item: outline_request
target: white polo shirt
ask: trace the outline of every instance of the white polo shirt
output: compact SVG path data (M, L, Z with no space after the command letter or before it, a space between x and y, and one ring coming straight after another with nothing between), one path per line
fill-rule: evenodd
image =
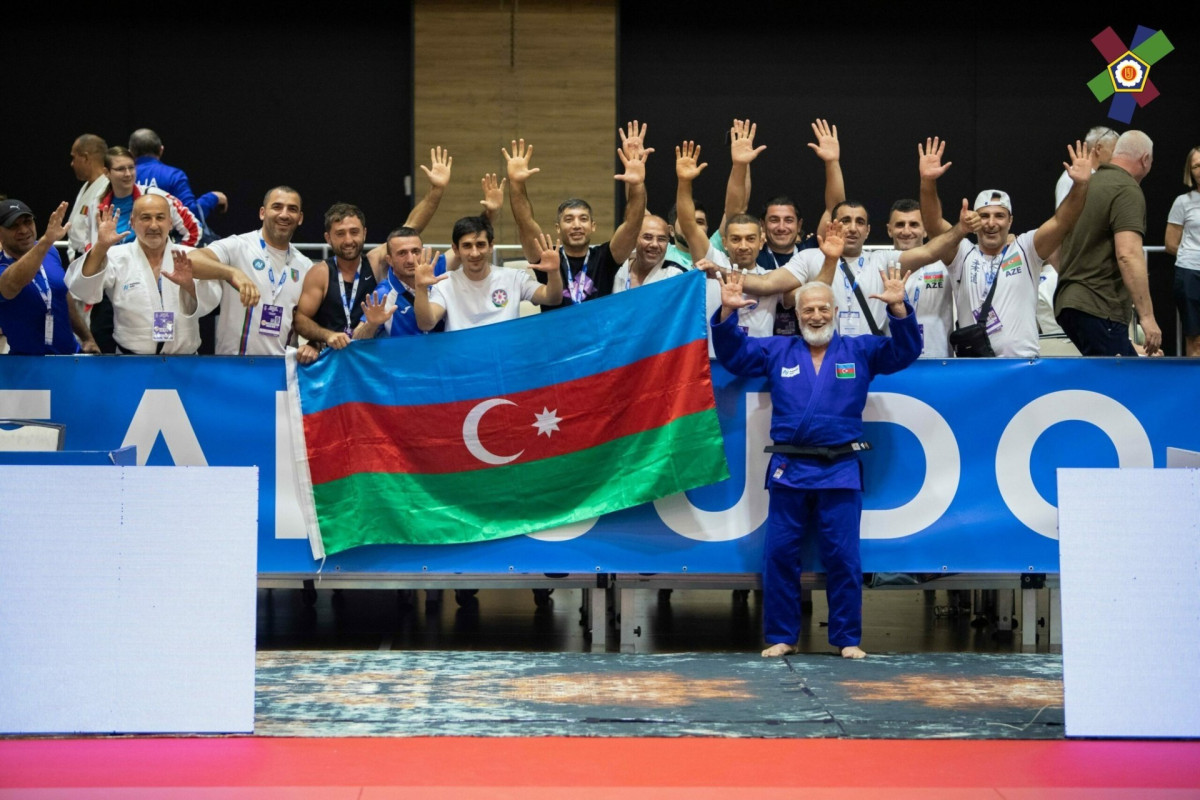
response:
M313 263L290 244L286 252L268 246L259 230L223 238L207 247L219 261L242 271L255 282L261 297L259 304L252 308L245 308L236 289L225 282L221 283L220 313L216 330L217 339L215 352L220 355L284 355L292 331L294 312L300 298L304 278Z

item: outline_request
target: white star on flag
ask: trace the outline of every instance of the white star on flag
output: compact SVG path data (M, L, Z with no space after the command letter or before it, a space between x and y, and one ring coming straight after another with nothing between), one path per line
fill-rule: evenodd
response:
M557 410L549 410L544 407L542 413L536 413L536 422L531 426L538 428L538 436L545 434L549 439L552 431L559 431L558 423L562 420L557 415Z

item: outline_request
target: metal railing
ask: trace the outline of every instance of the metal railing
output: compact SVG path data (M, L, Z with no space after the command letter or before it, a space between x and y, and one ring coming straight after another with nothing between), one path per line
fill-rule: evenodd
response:
M516 244L495 244L493 248L493 264L502 265L507 261L524 259L522 247ZM327 259L332 253L330 245L324 242L293 242L294 246L315 261ZM1176 311L1176 354L1184 355L1181 321ZM448 251L452 245L448 243L425 243L427 247L440 252ZM1143 250L1147 255L1165 252L1165 246L1143 246ZM865 245L864 250L880 250L891 249L889 245ZM65 253L68 243L60 240L54 245ZM382 243L367 243L364 249L369 250Z

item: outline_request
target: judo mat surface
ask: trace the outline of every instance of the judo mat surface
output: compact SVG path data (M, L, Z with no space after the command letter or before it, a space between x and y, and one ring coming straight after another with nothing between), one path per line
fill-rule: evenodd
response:
M856 661L812 653L767 660L756 654L664 654L660 655L464 652L260 651L257 658L255 735L310 737L434 736L523 737L609 737L900 738L1057 739L1064 737L1060 655L935 653L872 656Z

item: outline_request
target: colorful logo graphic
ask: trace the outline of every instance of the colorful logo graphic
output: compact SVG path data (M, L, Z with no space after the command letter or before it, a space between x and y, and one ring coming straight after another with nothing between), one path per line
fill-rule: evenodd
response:
M855 363L835 363L835 377L838 379L855 379Z
M1086 84L1099 102L1112 97L1108 114L1109 118L1128 124L1132 119L1135 108L1147 105L1160 94L1149 78L1150 67L1173 50L1174 46L1161 30L1138 26L1130 45L1126 46L1111 26L1092 39L1094 45L1108 63L1108 67Z

